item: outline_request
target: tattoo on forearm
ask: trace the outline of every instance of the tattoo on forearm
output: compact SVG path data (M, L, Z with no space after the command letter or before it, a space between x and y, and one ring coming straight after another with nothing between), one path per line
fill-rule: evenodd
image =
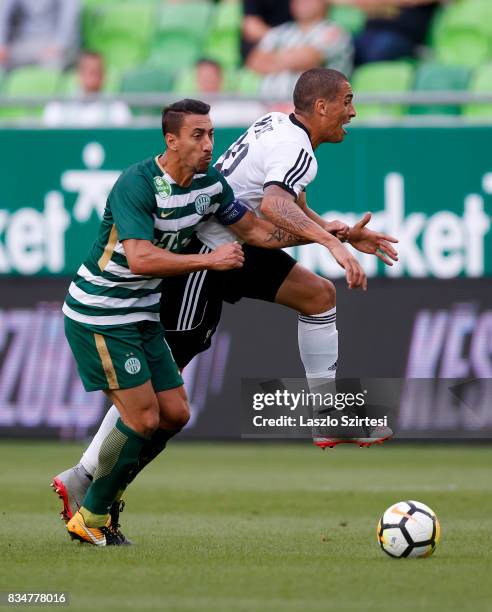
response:
M277 228L268 234L264 241L266 243L277 242L279 247L294 246L304 244L307 242L297 235L295 235L290 233L280 228Z
M271 210L275 216L275 223L286 230L295 234L300 233L309 225L313 223L295 203L287 201L281 198L272 198Z

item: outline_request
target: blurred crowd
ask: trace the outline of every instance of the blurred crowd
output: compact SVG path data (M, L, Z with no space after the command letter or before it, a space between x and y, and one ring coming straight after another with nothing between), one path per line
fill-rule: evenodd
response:
M242 19L238 41L239 68L258 79L260 97L289 99L299 74L307 69L320 66L332 67L350 75L354 67L369 63L416 57L426 42L433 19L440 5L453 0L242 0ZM82 18L86 0L0 0L0 67L6 73L28 64L63 70L75 67L78 84L75 92L81 96L97 93L105 90L105 53L84 49ZM83 124L111 123L122 125L131 119L130 110L122 104L110 106L88 100L75 103L57 101L44 110L45 121L52 126L77 121ZM227 67L211 53L194 60L193 94L213 94L225 91L224 82L227 76ZM352 8L364 13L364 26L354 34L331 16L341 8ZM173 58L162 55L162 69L166 71ZM185 4L191 0L162 0L163 4ZM216 112L222 115L223 122L228 123L226 106ZM243 112L260 110L249 105ZM235 0L221 0L225 5Z

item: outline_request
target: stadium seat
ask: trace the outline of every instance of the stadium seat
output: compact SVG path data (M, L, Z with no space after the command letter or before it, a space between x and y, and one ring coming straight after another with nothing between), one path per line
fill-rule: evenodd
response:
M143 61L148 53L153 33L156 11L156 7L152 4L144 4L128 1L117 4L103 3L85 12L83 21L84 39L86 46L102 53L110 66L122 68L131 67Z
M434 46L436 60L443 63L466 66L471 68L479 66L492 57L492 39L487 33L481 30L465 26L461 26L443 32L437 39Z
M217 61L226 69L236 69L240 64L240 34L242 19L242 10L241 3L237 0L230 2L223 2L218 5L211 21L211 26L207 34L204 45L203 54Z
M225 31L221 31L217 30L212 32L207 39L203 51L204 55L219 62L225 69L233 69L238 67L240 63L240 38L238 32L233 30Z
M328 19L339 25L341 27L352 34L356 34L363 29L366 19L365 13L361 10L354 6L342 5L333 5L328 12Z
M261 75L251 70L244 68L237 71L236 89L237 93L247 96L255 96L259 94L262 79Z
M474 76L471 81L469 91L475 93L488 93L492 94L492 63L483 66L476 71ZM492 104L473 104L465 105L463 109L463 114L470 119L478 119L487 118L490 120L492 117Z
M468 68L461 66L451 66L434 63L424 63L417 69L414 87L415 91L461 91L467 89L471 73ZM432 105L418 106L411 107L410 112L413 114L459 114L461 110L460 106Z
M476 67L491 58L492 54L492 2L488 0L463 0L463 1L451 3L443 8L439 13L433 26L431 39L435 52L436 58L439 62Z
M392 62L377 62L364 65L355 70L352 77L352 83L354 90L357 94L364 93L401 93L409 91L412 85L414 69L410 62ZM356 110L359 118L363 119L372 118L396 117L404 115L406 110L404 106L399 104L388 105L370 104L356 104Z
M239 32L241 28L242 20L242 8L240 0L231 0L229 1L219 3L216 9L213 21L213 29L227 31L233 30Z
M169 70L176 73L185 68L192 66L198 58L201 46L199 41L192 34L180 31L169 31L165 37L156 39L153 41L149 57L147 61L148 65L164 67Z
M156 25L156 35L159 39L169 31L183 31L192 34L197 38L203 38L208 30L209 21L212 11L212 5L206 2L187 2L183 4L163 4L160 9Z
M35 96L40 95L51 96L56 94L61 77L59 72L54 70L50 70L35 66L20 67L13 71L5 78L4 89L4 94L10 97L25 96ZM7 107L1 109L0 117L5 118L16 118L40 116L43 107Z
M126 72L123 76L120 87L121 93L158 92L166 92L172 90L173 80L172 75L160 68L150 66L143 67Z

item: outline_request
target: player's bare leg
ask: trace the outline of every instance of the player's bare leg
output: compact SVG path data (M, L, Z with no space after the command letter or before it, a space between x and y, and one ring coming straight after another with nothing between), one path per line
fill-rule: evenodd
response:
M307 380L312 390L327 381L335 379L338 355L338 334L336 326L336 290L332 282L313 273L297 263L278 290L275 301L299 312L298 323L298 339L300 355L305 369ZM392 432L388 427L381 431L372 431L366 436L358 438L313 437L314 443L322 448L331 447L341 443L355 443L364 446L380 443L392 436Z

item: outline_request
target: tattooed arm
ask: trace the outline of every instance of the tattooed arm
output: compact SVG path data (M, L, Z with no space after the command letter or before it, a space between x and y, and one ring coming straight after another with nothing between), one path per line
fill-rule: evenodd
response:
M340 244L339 240L316 222L308 217L303 210L294 200L292 195L280 187L275 185L270 185L265 189L263 198L260 209L264 216L275 225L285 230L290 233L298 236L305 240L318 243L330 249L336 245Z
M294 200L292 195L277 185L269 185L264 191L264 195L260 209L267 219L280 228L305 240L323 245L328 249L337 262L345 271L349 288L361 287L367 289L367 278L361 266L355 258L343 245L338 239L305 214L305 213Z
M283 229L276 226L269 220L257 217L254 213L249 211L237 222L229 226L236 236L247 243L251 245L269 249L277 249L291 246L295 246L308 243L309 242Z

